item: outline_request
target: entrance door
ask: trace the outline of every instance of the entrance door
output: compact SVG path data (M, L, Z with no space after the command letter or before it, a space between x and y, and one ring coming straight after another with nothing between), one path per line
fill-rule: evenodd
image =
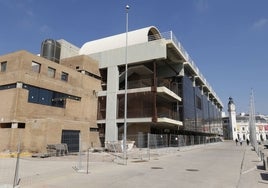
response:
M78 130L62 130L61 144L62 143L63 143L67 144L68 148L68 152L79 152L79 139L80 131Z

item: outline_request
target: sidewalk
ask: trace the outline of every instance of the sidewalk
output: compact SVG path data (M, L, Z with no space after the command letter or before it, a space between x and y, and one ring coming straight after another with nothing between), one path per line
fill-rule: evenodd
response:
M257 155L258 154L254 151L253 151L251 146L244 146L244 154L242 162L241 169L239 184L238 188L250 187L254 188L268 187L268 171L265 171L263 167L263 163Z
M251 146L242 145L235 146L235 142L227 141L226 142L196 146L192 147L174 148L155 150L150 160L137 158L138 157L129 155L129 159L127 165L119 165L106 159L106 153L99 153L93 154L94 160L100 162L89 162L89 174L82 172L79 173L72 168L77 164L77 157L71 156L40 159L24 158L20 160L20 187L36 187L40 188L45 187L67 188L69 187L82 188L86 187L101 188L119 188L123 187L138 188L148 187L159 188L173 187L188 188L256 188L261 188L268 187L268 172L262 169L262 163L255 152L251 150ZM5 160L8 162L14 162L14 159ZM1 184L1 176L0 178L0 186Z

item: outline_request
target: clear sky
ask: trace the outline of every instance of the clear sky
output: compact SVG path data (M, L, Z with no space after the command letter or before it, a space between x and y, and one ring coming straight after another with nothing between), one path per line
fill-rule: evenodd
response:
M268 0L262 0L149 0L29 0L0 0L0 20L1 24L0 35L0 55L24 49L32 53L40 53L40 46L42 41L47 38L58 39L64 39L81 48L85 42L125 32L126 24L125 5L130 5L129 18L129 31L149 26L155 26L162 32L173 31L212 87L224 104L224 111L227 111L228 97L233 97L238 112L248 112L251 87L254 91L256 113L268 114L268 6Z

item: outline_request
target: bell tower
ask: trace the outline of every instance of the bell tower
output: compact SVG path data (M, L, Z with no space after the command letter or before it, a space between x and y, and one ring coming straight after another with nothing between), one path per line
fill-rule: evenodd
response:
M237 137L237 131L236 116L235 105L233 101L233 98L231 97L229 97L228 107L229 117L229 127L230 139L235 140Z

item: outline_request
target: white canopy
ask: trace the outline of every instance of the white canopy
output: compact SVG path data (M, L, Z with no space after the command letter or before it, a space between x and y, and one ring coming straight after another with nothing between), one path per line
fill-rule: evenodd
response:
M121 33L123 34L120 34L104 38L88 42L84 44L81 48L79 52L80 55L87 55L96 53L109 50L118 48L126 46L126 33ZM144 28L128 32L128 45L132 45L140 43L144 43L149 41L161 38L160 33L156 27L152 26Z

